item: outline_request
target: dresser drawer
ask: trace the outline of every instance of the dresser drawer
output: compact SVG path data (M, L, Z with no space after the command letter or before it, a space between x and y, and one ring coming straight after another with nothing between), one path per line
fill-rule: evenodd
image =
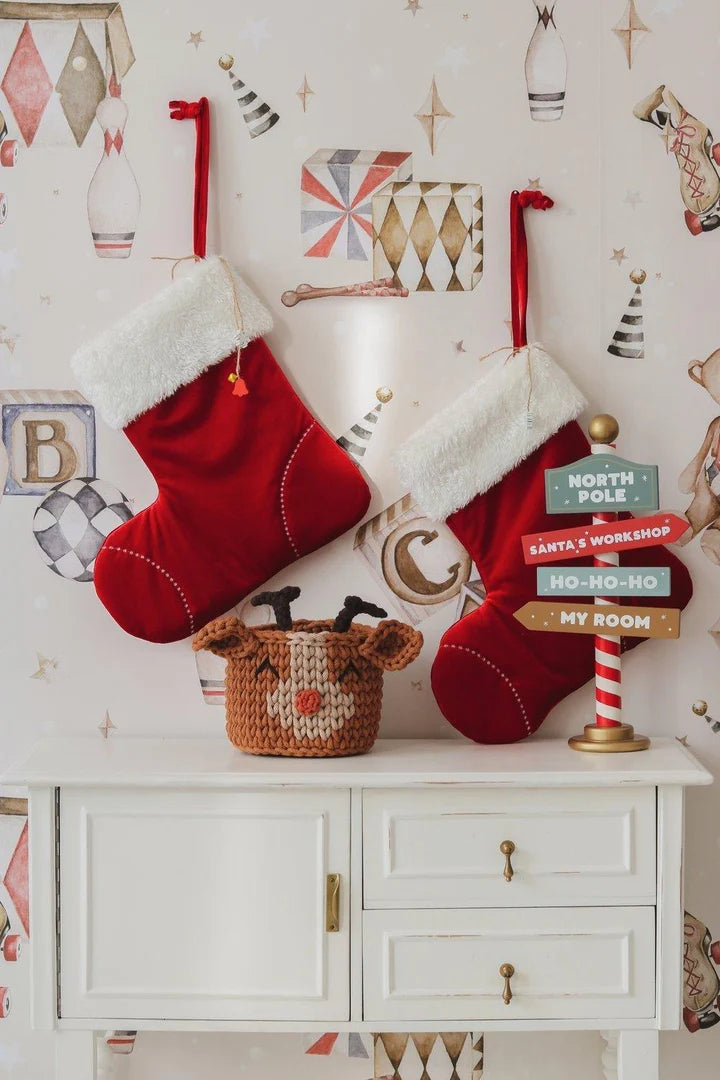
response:
M365 908L536 906L611 904L654 904L656 895L656 797L654 788L498 790L442 787L407 790L365 790L364 795L364 904ZM505 880L506 858L500 847L507 840L515 846L510 858L512 878Z
M364 1017L366 1021L411 1020L514 1020L616 1018L652 1018L655 1013L655 909L637 908L556 908L528 912L514 909L378 911L364 912ZM504 981L498 970L506 963L515 968L509 985L513 996L508 1005L503 1000Z

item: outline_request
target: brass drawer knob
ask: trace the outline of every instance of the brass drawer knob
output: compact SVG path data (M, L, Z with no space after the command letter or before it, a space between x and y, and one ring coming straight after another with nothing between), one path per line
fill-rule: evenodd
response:
M515 973L514 965L507 963L500 965L499 972L500 976L504 979L504 983L502 997L505 1004L509 1005L513 997L511 986L511 980Z
M515 852L516 846L511 840L505 840L500 845L500 851L505 857L505 865L503 873L504 878L508 883L512 880L514 873L511 860L511 856Z

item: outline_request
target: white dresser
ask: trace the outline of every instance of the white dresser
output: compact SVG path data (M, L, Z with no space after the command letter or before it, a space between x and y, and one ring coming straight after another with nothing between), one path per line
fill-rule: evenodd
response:
M33 1024L58 1031L57 1080L93 1080L100 1073L94 1033L116 1029L303 1031L601 1030L610 1034L604 1061L608 1080L658 1080L658 1030L679 1028L682 991L682 868L684 787L711 783L711 775L675 740L659 740L645 753L588 756L570 751L564 742L538 739L508 747L482 747L458 741L380 740L370 755L325 761L245 757L223 740L93 739L42 740L2 781L29 785Z

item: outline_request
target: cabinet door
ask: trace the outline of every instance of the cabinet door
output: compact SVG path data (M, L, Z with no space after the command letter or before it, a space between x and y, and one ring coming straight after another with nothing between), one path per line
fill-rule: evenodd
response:
M61 1015L67 1018L167 1018L340 1021L349 1019L349 902L350 797L348 791L282 789L247 792L175 791L124 788L62 791L60 821L60 867ZM341 874L339 932L326 932L326 874Z

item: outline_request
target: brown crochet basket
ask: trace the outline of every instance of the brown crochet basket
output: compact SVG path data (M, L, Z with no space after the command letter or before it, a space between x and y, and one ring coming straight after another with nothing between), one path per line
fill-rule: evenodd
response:
M351 623L360 612L383 618L387 613L354 597L346 597L345 606L334 621L291 620L290 605L301 590L290 586L276 593L265 593L253 599L252 604L272 604L278 622L260 627L248 626L232 615L215 619L194 637L193 650L207 649L226 660L226 731L231 742L243 751L254 754L306 757L330 757L365 753L373 746L380 724L384 672L401 670L417 657L424 641L421 634L408 625L394 620L383 621L376 627Z

